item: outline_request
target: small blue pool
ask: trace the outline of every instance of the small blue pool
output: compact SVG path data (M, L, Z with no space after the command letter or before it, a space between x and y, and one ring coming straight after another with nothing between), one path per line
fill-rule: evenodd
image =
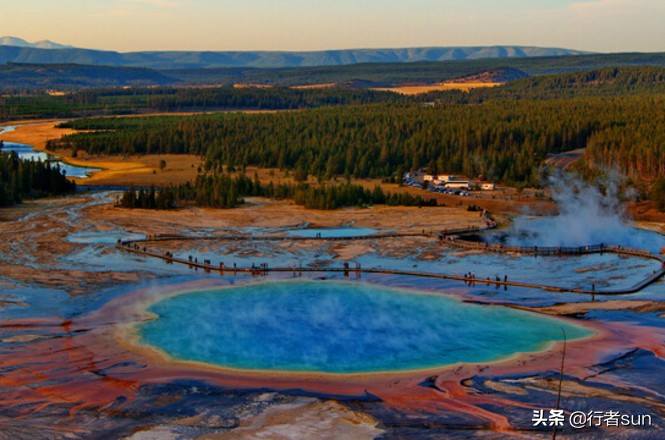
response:
M301 229L288 231L287 234L291 236L314 238L319 237L325 238L336 237L353 237L376 234L376 233L381 232L370 228L364 228L344 227L342 228L321 228Z

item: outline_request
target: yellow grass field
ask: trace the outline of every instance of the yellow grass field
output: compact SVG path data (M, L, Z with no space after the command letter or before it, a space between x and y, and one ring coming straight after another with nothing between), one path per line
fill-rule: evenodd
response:
M472 89L477 88L495 87L503 85L503 83L472 82L464 83L459 83L446 82L430 85L393 87L389 88L375 88L371 90L396 92L405 95L416 95L436 91L460 90L466 92Z
M273 86L268 84L248 83L237 83L232 86L237 89L250 88L272 88Z
M175 185L193 180L202 161L199 157L191 155L134 155L124 157L120 156L88 155L84 152L80 152L76 158L72 158L70 150L47 151L58 156L67 164L103 169L86 179L74 179L78 184L108 186L117 186L133 185L148 186L152 185L161 186ZM3 134L0 139L9 142L23 143L34 146L37 150L46 151L47 142L75 132L74 130L55 128L59 121L48 121L17 127L15 131ZM166 166L164 170L160 170L160 160L166 160Z
M333 88L337 86L337 84L335 83L320 83L318 84L310 84L293 86L290 88L295 89L300 89L304 90L311 89L324 89Z

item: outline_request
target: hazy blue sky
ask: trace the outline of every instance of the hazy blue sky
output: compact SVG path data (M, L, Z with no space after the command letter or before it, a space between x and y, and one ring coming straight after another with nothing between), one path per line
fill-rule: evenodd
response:
M32 41L47 39L75 46L123 51L144 50L311 50L341 48L477 45L501 45L506 44L563 47L595 51L665 51L665 0L408 0L56 0L2 0L0 19L0 35L13 35Z

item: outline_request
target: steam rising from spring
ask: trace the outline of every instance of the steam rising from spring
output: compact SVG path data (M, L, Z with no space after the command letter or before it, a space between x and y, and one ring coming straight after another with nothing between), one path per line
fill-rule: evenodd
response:
M506 241L510 245L563 247L602 244L610 244L647 249L656 252L665 245L665 237L656 233L636 229L626 217L624 208L620 200L620 195L617 183L618 179L613 178L594 186L570 175L557 178L549 178L552 197L558 206L559 212L557 216L540 218L520 217L515 220Z
M142 340L178 358L249 370L270 370L300 372L358 373L409 370L455 364L459 362L486 362L510 356L516 353L540 350L545 342L561 340L560 327L565 325L568 336L574 338L589 336L588 330L559 321L507 308L487 307L460 302L443 295L426 295L378 286L330 281L293 281L265 283L185 294L155 303L148 309L160 317L141 325L140 332Z

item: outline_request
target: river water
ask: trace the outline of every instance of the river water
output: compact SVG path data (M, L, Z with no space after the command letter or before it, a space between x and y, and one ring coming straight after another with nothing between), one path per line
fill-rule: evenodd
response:
M5 142L2 151L7 152L16 152L20 158L24 160L47 161L57 166L69 177L84 178L88 177L93 173L101 170L97 168L81 167L67 164L58 159L57 157L40 151L36 151L34 147L29 145L9 142ZM8 129L12 127L4 127Z

